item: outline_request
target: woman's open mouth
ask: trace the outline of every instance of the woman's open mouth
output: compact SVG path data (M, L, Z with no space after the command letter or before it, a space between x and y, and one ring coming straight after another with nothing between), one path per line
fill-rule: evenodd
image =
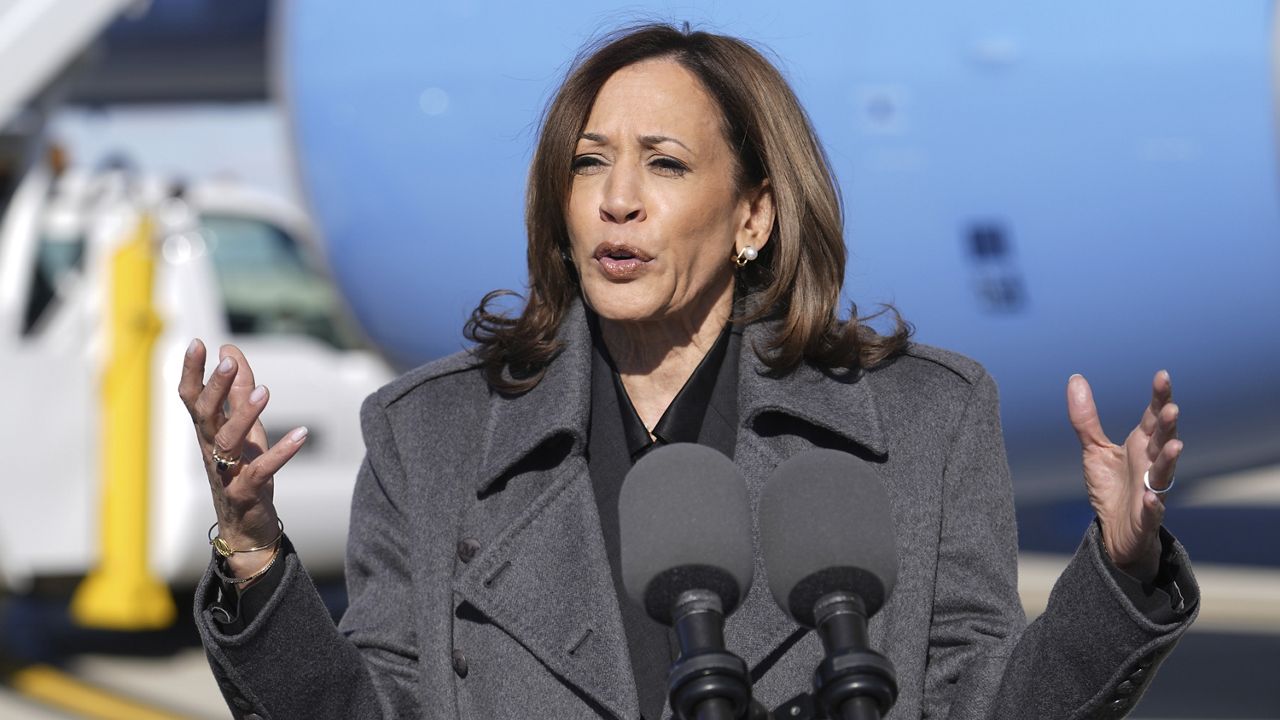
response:
M624 244L602 243L596 249L594 256L606 277L618 280L628 279L643 271L647 265L653 258L639 249Z

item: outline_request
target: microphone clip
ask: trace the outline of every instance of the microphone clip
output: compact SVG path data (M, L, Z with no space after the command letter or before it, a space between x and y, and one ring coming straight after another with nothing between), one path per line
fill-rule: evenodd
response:
M743 718L751 705L751 684L747 666L742 659L724 649L723 630L723 612L720 598L715 593L705 590L689 590L679 595L674 614L674 625L682 652L670 669L668 677L669 699L676 717L690 720L703 717Z
M897 698L896 672L891 662L883 655L871 649L867 629L867 617L864 603L858 595L845 592L833 592L820 599L813 607L818 630L824 646L825 657L815 670L814 687L818 708L825 711L825 717L872 717L871 711L877 718L888 712ZM850 716L851 706L863 708Z

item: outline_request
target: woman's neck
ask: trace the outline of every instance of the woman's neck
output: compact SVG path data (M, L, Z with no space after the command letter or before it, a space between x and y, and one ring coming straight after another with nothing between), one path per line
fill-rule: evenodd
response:
M718 338L732 311L733 284L729 283L725 290L702 305L679 316L653 322L621 322L600 318L601 335L633 406L646 427L651 431L681 389Z

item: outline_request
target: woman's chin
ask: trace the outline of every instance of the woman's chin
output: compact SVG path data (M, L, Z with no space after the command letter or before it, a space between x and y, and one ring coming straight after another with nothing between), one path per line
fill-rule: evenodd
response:
M671 288L657 285L651 282L637 282L621 284L586 282L583 287L583 296L588 307L602 320L618 323L645 324L675 322L685 326L691 322L696 325L698 320L718 302L710 295L702 297L688 297ZM720 298L727 306L731 301L731 289Z
M583 296L588 306L602 319L619 322L641 322L659 319L664 315L664 303L651 292L652 288L642 287L648 283L626 283L592 282L588 281L583 288Z
M661 319L664 314L657 308L650 308L643 305L611 301L598 302L588 299L588 304L598 317L605 321L619 323L639 323L650 322Z

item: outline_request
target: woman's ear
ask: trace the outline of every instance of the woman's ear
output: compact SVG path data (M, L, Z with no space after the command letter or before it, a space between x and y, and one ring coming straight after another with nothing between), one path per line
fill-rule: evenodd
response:
M771 238L775 217L774 195L769 180L765 179L755 188L746 192L742 199L743 221L739 228L735 242L735 253L739 252L746 246L752 246L757 251L761 251Z

